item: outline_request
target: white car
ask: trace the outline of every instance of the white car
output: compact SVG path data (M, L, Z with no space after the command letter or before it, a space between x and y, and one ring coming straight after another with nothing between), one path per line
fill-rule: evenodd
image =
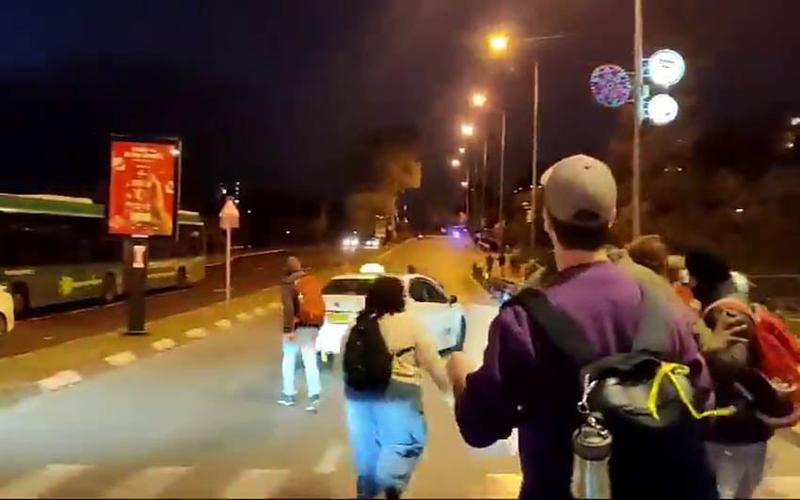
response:
M416 313L432 334L436 345L440 352L463 349L466 333L466 321L463 307L457 301L456 296L448 296L437 282L431 278L420 274L398 274L384 273L381 265L365 264L358 274L341 275L333 278L323 289L323 296L326 307L326 318L317 338L316 347L324 363L341 351L342 341L365 304L365 297L370 285L377 277L385 275L398 278L404 285L407 310Z
M12 297L1 284L0 287L0 337L5 334L13 330L15 321L14 312L14 306Z

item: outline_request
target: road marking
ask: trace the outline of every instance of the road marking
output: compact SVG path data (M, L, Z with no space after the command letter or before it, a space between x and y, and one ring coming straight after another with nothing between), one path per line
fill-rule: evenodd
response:
M160 352L168 350L173 348L177 345L175 341L171 338L164 338L159 340L152 343L151 345L153 349Z
M289 470L250 469L239 473L224 489L220 496L223 498L235 499L233 498L271 498L279 489L289 474Z
M134 473L123 480L107 491L103 492L101 496L105 498L153 498L158 496L171 485L192 469L190 467L180 466L165 466L161 467L150 467Z
M330 443L327 447L323 455L314 468L314 472L318 474L329 474L335 471L340 460L347 450L341 443Z
M68 386L76 384L82 381L81 375L77 372L73 370L65 370L56 373L50 377L38 381L37 384L42 390L55 391Z
M74 464L70 465L54 464L50 464L43 468L25 475L7 484L0 489L0 498L33 498L46 497L48 492L63 483L81 474L85 471L91 468L91 466Z
M185 332L184 334L187 338L194 339L198 339L205 338L209 335L205 328L194 328Z
M124 351L106 357L104 358L105 362L112 366L117 367L121 367L129 364L136 361L137 359L136 355L130 351Z
M248 321L252 319L253 318L251 314L244 312L240 313L236 315L237 320L242 321Z
M218 328L224 330L226 330L232 328L232 323L230 320L226 319L222 319L217 321L213 324Z
M264 308L260 307L257 307L253 309L253 314L256 316L264 316L268 313L267 312Z

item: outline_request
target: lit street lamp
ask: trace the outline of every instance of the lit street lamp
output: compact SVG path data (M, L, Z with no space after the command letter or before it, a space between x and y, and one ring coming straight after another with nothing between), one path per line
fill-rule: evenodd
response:
M501 33L496 33L489 36L488 41L488 46L491 53L498 55L502 54L507 52L509 47L510 38L507 34Z
M461 181L460 185L461 185L462 188L468 188L469 186L469 182L467 181Z
M462 146L458 148L458 153L462 155L464 155L466 152L466 148Z
M453 159L452 159L450 163L453 168L458 168L461 166L461 162L459 159L455 158Z
M502 226L504 222L504 192L505 188L504 184L505 171L506 128L506 115L505 110L500 110L501 116L500 156L499 175L499 195L498 218L498 223ZM477 108L483 108L487 107L488 99L486 92L474 92L470 98L471 106ZM485 138L484 143L484 177L486 176L488 144Z
M470 137L474 136L475 132L475 128L473 124L469 123L463 123L460 128L462 136L466 137Z
M477 92L472 94L470 98L470 102L473 107L477 108L481 108L485 106L487 102L488 98L486 94L481 92Z

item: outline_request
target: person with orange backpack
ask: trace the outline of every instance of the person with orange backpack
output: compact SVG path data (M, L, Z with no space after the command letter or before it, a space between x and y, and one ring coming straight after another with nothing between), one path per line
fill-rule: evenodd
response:
M319 368L317 362L315 343L320 328L324 321L325 308L321 284L316 277L304 271L298 257L290 256L287 261L286 275L282 282L283 324L282 393L277 403L284 406L294 406L297 402L297 391L295 385L295 372L297 355L300 351L304 366L308 399L306 410L310 412L317 412L319 407L321 389Z

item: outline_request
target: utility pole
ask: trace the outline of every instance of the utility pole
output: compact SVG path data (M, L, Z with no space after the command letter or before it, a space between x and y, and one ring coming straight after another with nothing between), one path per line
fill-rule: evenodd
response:
M533 119L532 142L532 170L531 193L531 213L530 246L532 251L535 247L536 243L536 220L537 198L538 160L538 148L539 126L538 120L539 108L539 61L534 61L534 66L533 107Z
M500 240L501 248L504 243L505 222L504 215L504 189L505 161L506 139L506 131L507 127L506 122L506 113L503 109L502 113L501 132L500 170L499 177L499 202L498 221L501 231L501 236Z
M641 135L643 92L643 23L642 0L634 0L635 18L634 41L634 65L635 69L634 96L633 150L632 155L632 200L633 218L632 237L637 239L641 234Z
M481 179L482 179L481 194L481 207L480 211L481 215L480 224L482 230L486 223L486 204L487 194L488 172L488 135L485 134L483 148L483 169Z

